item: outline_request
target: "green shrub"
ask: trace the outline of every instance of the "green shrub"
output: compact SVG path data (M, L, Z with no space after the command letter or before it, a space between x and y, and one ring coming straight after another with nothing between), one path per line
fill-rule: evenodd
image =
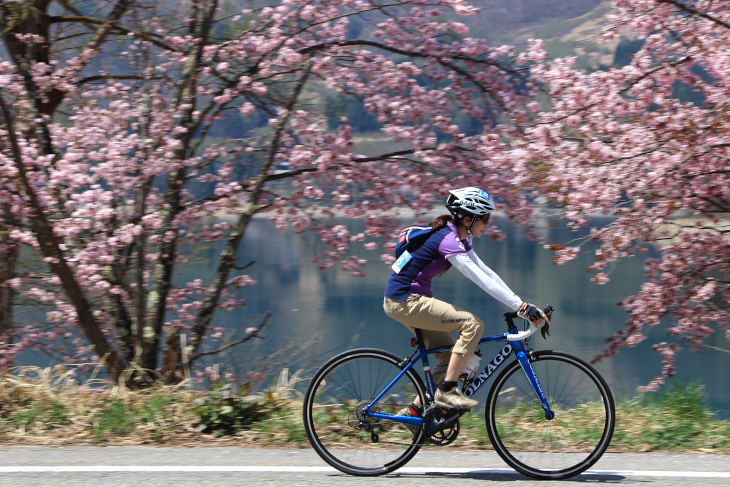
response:
M14 428L18 428L22 426L27 428L35 426L45 429L58 425L64 425L70 423L65 405L58 401L53 400L49 401L38 401L27 404L25 408L17 411L10 417L9 424Z
M108 435L113 436L123 435L132 431L135 425L134 416L132 412L126 409L122 400L116 400L104 406L95 421L94 436L97 441L104 441Z
M675 383L658 393L644 396L642 403L647 408L653 411L660 419L654 427L645 432L644 439L654 450L675 450L703 448L702 438L706 425L713 415L708 408L703 392L703 387L695 384L683 383Z
M250 428L252 424L262 421L270 417L279 408L272 402L260 397L244 398L231 392L231 384L219 383L203 397L196 399L194 409L199 419L196 429L201 432L208 433L214 432L219 435L236 433L241 430Z

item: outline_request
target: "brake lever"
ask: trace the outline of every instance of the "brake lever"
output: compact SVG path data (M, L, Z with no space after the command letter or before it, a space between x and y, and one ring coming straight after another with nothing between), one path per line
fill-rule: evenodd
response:
M549 321L552 317L552 313L554 310L554 306L547 304L543 310L543 312ZM549 330L550 324L546 321L540 331L543 339L548 339L545 337L550 335Z
M543 339L547 339L546 336L547 334L548 336L550 335L549 330L549 324L545 323L541 329L541 332Z

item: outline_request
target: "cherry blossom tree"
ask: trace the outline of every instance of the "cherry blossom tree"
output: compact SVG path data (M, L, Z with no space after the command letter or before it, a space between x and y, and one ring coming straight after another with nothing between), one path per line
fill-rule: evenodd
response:
M675 354L685 345L697 351L713 333L722 332L730 340L730 281L730 177L730 104L730 4L712 0L614 0L614 14L609 17L602 35L611 40L627 29L644 42L627 67L586 74L573 68L573 57L545 62L540 40L532 43L529 56L537 62L530 70L549 93L549 109L544 110L534 101L535 123L508 148L514 164L532 165L537 176L535 190L556 204L573 229L591 228L589 237L568 243L548 246L557 252L556 262L563 263L575 257L583 243L599 242L590 271L594 271L593 281L607 283L612 263L652 248L659 253L646 261L647 281L638 293L621 303L630 315L626 327L613 336L601 357L613 357L623 346L634 346L644 340L647 327L666 326L670 340L653 346L662 356L663 373L647 387L653 389L675 373ZM614 215L611 225L592 229L591 216L598 213ZM680 86L694 95L690 101L678 96Z
M24 347L45 347L61 353L67 362L85 361L87 345L117 380L131 367L175 381L202 354L201 343L216 340L210 323L215 312L244 305L237 290L253 283L237 260L237 250L254 215L265 210L278 225L316 232L327 249L317 258L322 268L337 265L358 276L365 261L355 255L354 242L376 247L376 237L392 233L398 207L426 210L453 185L483 185L508 202L509 216L526 223L530 213L528 198L520 193L533 174L529 165L512 165L503 142L521 137L531 115L524 109L535 88L525 70L530 59L506 47L491 47L472 37L457 17L478 12L459 0L320 1L293 0L229 15L217 0L193 0L183 6L121 0L106 18L94 18L61 1L70 14L50 17L52 26L80 22L88 39L69 57L61 50L44 61L23 54L47 42L55 30L42 35L17 29L24 2L1 0L3 41L11 60L0 62L0 201L3 221L12 242L29 246L44 257L49 274L22 273L4 283L19 293L50 305L46 326L18 331L21 340L0 350L4 366ZM354 153L351 127L346 119L330 129L318 99L322 90L360 100L391 138L408 146L400 151L366 155ZM209 241L222 245L211 281L196 280L176 287L175 277L193 247ZM209 136L230 119L242 126L240 135L219 143ZM366 230L354 236L332 219L343 215L365 219ZM358 37L348 36L348 25L361 16L375 26ZM43 112L55 92L62 93L62 111ZM458 117L482 128L471 133L457 123ZM58 348L59 340L74 338L74 348ZM216 218L224 212L235 217L229 225ZM21 117L29 127L20 131Z
M52 17L47 14L52 2L47 0L38 0L31 2L10 2L2 5L3 18L1 26L4 47L16 63L21 63L26 71L32 65L49 65L51 61L50 55L52 48L51 26L58 17ZM9 232L20 223L7 198L0 198L0 278L0 336L7 340L12 336L13 303L13 289L7 284L14 279L19 255L18 242L11 238ZM96 50L104 43L109 34L111 24L120 18L129 6L129 2L121 1L109 11L105 21L96 29L89 31L84 37L85 50ZM36 115L52 116L67 94L56 87L50 86L36 104L35 109ZM20 105L14 111L13 125L16 131L22 132L25 138L34 138L36 134L34 124L28 118L31 114ZM79 13L65 2L61 2L66 9ZM40 42L24 42L25 36ZM56 29L56 36L64 31Z

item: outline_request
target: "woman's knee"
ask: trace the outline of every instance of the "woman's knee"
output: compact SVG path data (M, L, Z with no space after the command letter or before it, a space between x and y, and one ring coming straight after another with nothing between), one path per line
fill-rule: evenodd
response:
M460 332L460 338L457 342L457 346L455 347L454 352L460 355L466 355L474 353L477 345L482 336L484 329L484 322L475 317L474 319L464 324Z
M474 328L474 334L477 339L481 339L482 336L484 331L485 325L483 321L478 318L475 317Z
M479 340L483 333L485 327L484 322L475 316L473 316L471 320L465 322L460 330L460 334L469 340L474 339Z

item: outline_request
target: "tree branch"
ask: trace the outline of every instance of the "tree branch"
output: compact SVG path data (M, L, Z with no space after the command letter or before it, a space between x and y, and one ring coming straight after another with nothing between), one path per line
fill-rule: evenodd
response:
M275 161L281 137L298 101L312 69L312 63L308 62L285 108L285 114L280 119L277 125L267 153L266 160L261 168L254 188L251 193L250 202L243 210L236 225L229 233L225 248L221 251L219 264L214 278L209 286L203 301L203 305L194 324L188 347L188 356L195 356L201 344L207 330L231 269L237 258L236 252L253 216L257 212L259 207L257 203L264 191L269 172Z
M84 50L91 49L95 51L105 42L116 21L118 21L131 6L134 0L119 0L105 20L100 23L98 28L87 44L85 45Z
M679 9L693 15L699 16L706 19L716 23L726 28L730 29L730 24L719 19L706 13L700 11L688 5L682 3L676 0L656 0L660 3L664 3L676 6Z
M128 75L96 75L98 76L93 76L82 79L76 82L76 85L80 85L97 81L112 80L136 80L143 81L148 79L157 80L165 78L160 76L148 78L142 76Z
M359 163L363 163L379 161L401 156L410 155L423 150L432 150L436 147L429 147L431 148L422 149L417 151L413 149L398 151L384 154L372 157L353 158L351 162ZM287 171L280 173L269 175L266 177L267 182L284 179L311 172L315 172L319 170L318 168L302 168L295 170ZM334 169L339 165L333 165L327 169Z
M150 42L154 45L163 49L171 51L178 52L179 50L162 41L163 37L154 33L132 30L113 22L110 27L114 32L120 35L127 35L131 33L141 38ZM50 24L67 23L79 23L95 25L103 25L106 21L102 19L82 15L76 11L74 16L54 16L49 18Z
M322 43L306 47L298 51L302 54L306 54L332 47L366 46L387 51L392 53L414 58L429 58L438 59L444 64L449 65L453 70L453 65L441 59L442 56L438 56L417 51L407 50L372 41L360 39L352 40ZM498 63L456 54L449 56L443 56L445 58L454 59L497 67L512 74L521 75L519 71L512 70Z
M436 149L436 147L430 147L417 150L411 149L393 152L371 157L354 158L351 162L360 163L364 163L384 160L407 155L411 155L417 152ZM276 181L293 177L306 173L317 172L319 168L301 168L295 170L285 171L280 173L267 175L265 181L266 182ZM211 202L218 201L230 197L227 195L218 196L214 195L202 199L184 206L182 209L184 211L196 206ZM335 169L339 166L336 164L328 167L328 169ZM270 206L265 204L261 209ZM410 162L417 163L417 161L409 160Z
M393 152L371 157L358 158L354 158L352 162L363 163L378 161L400 156L411 155L417 152L428 150L433 150L437 147L430 147L428 148L417 150L411 149Z
M190 363L200 357L214 355L218 354L224 351L244 343L254 338L262 338L256 334L262 329L269 324L272 314L268 313L263 322L258 326L257 331L249 335L243 339L227 344L215 351L203 352L195 354L190 360Z
M242 266L232 265L232 268L237 270L242 271L256 264L256 261L252 261L247 264Z

